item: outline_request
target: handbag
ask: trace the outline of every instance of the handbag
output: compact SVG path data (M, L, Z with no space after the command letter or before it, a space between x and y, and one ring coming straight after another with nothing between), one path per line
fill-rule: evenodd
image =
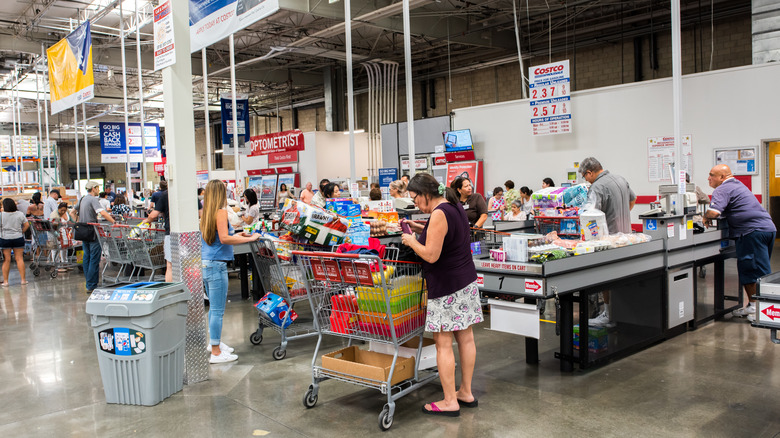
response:
M94 227L88 223L82 222L77 222L74 226L74 239L84 242L92 242L96 240L96 236ZM80 210L81 201L80 199L77 208L79 218L83 217Z

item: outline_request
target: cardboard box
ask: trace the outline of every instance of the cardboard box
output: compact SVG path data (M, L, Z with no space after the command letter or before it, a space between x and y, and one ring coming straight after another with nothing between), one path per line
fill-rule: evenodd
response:
M368 383L377 384L388 381L392 361L394 356L360 349L356 346L351 346L322 356L322 368L334 372L339 373L357 380L364 380ZM391 384L393 385L413 377L415 361L414 357L406 358L398 357L393 374Z
M419 370L429 369L437 366L436 357L437 359L434 339L428 338L423 338L423 346L418 367ZM410 357L415 358L417 353L419 338L414 338L399 346L399 357ZM394 348L392 344L371 341L369 344L369 350L374 352L392 355L394 352Z

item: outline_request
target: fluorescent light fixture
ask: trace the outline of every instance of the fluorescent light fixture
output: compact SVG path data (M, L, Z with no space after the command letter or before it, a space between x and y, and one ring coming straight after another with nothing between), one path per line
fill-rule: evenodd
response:
M221 154L225 151L221 150L215 150L214 153L217 154Z
M366 131L363 129L356 129L358 130L354 130L355 135L356 134L363 133ZM343 134L345 135L349 135L350 131L344 131Z

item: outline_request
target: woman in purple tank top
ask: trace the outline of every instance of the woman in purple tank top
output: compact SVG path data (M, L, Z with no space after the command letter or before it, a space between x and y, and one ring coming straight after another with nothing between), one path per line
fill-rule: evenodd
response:
M460 407L477 407L477 400L473 394L471 386L476 356L476 349L471 325L483 321L479 292L476 283L477 276L470 249L470 230L467 217L454 190L441 185L431 174L418 173L411 180L407 189L416 206L424 213L430 213L430 219L425 226L407 221L413 232L419 233L419 239L412 234L404 234L401 240L423 259L423 273L428 291L426 331L433 333L437 354L437 366L444 393L444 400L424 405L422 409L425 414L459 417ZM452 345L454 339L458 340L462 377L460 388L456 390L455 379L455 359Z

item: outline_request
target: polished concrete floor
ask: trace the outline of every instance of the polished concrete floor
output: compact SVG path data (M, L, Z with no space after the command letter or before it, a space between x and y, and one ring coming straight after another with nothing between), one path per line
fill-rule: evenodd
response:
M28 286L19 286L18 273L11 273L11 287L0 290L0 437L96 437L155 436L220 437L224 436L333 437L381 435L376 421L386 399L377 391L332 381L322 383L317 406L307 410L302 405L302 397L311 380L311 363L316 337L291 342L287 358L277 362L270 357L279 335L267 330L262 344L254 347L247 339L258 323L252 304L237 299L238 281L231 280L232 295L227 307L223 341L236 348L238 362L210 366L210 380L191 385L154 407L106 405L97 360L94 338L85 313L86 295L81 274L32 279ZM435 382L398 401L394 425L386 436L452 437L633 436L780 437L780 345L771 344L769 331L754 328L745 320L728 317L596 369L561 374L553 354L558 343L552 325L545 325L540 349L542 362L537 366L526 365L522 338L488 330L483 323L476 331L478 358L474 386L480 408L463 410L460 418L429 417L419 412L422 404L439 399L441 387ZM339 339L326 339L324 350L333 351L342 344Z

